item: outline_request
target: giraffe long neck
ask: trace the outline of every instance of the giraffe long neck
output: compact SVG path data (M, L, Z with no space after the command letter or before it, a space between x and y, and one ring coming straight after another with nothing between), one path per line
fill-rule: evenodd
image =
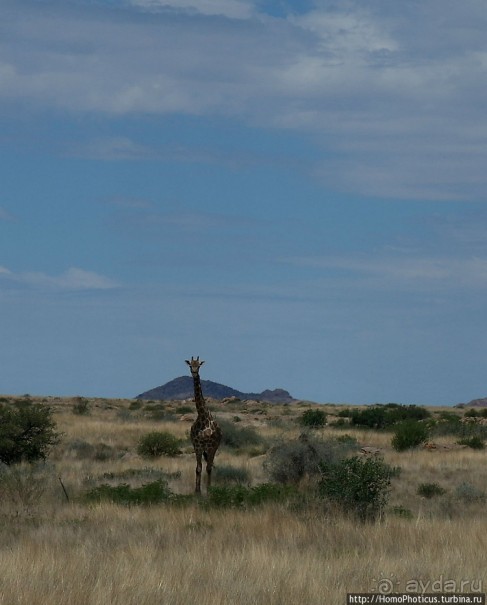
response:
M206 405L203 395L199 374L193 374L194 392L194 398L198 415L201 416L209 416L209 411Z

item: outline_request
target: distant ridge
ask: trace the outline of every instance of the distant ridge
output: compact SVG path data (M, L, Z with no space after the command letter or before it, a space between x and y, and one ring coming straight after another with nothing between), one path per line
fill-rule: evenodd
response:
M236 397L243 400L253 399L273 403L289 403L296 400L284 389L265 390L260 393L245 393L224 385L208 380L201 380L202 387L204 396L216 399L223 399L229 397ZM175 400L192 399L194 394L193 387L193 379L189 376L181 376L170 381L165 384L149 390L136 396L136 399L145 400Z
M487 407L487 398L481 398L477 399L474 399L467 403L461 403L456 405L455 407Z

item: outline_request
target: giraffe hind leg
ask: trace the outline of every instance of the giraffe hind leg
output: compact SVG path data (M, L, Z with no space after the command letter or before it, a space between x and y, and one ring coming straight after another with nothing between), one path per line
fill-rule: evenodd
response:
M201 491L201 484L202 462L202 453L200 452L196 452L196 457L197 463L196 467L195 488L195 493L200 495Z

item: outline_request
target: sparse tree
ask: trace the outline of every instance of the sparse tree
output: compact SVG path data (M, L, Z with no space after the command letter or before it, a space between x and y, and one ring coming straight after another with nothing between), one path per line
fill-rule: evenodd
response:
M55 429L55 423L52 417L52 410L47 406L39 404L30 404L19 407L13 407L4 405L0 405L0 462L9 465L22 462L33 462L39 460L45 460L50 450L59 441L59 435Z

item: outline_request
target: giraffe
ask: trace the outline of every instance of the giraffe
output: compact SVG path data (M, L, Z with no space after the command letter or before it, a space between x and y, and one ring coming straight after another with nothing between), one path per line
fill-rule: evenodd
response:
M221 440L222 434L221 430L217 423L213 420L211 413L207 407L202 392L199 370L205 361L200 361L199 356L195 359L185 360L189 366L193 378L194 388L194 399L197 411L197 416L196 420L191 427L190 434L196 457L196 475L195 494L201 494L201 486L202 458L203 456L206 462L207 480L207 486L211 487L211 473L213 465L213 461Z

